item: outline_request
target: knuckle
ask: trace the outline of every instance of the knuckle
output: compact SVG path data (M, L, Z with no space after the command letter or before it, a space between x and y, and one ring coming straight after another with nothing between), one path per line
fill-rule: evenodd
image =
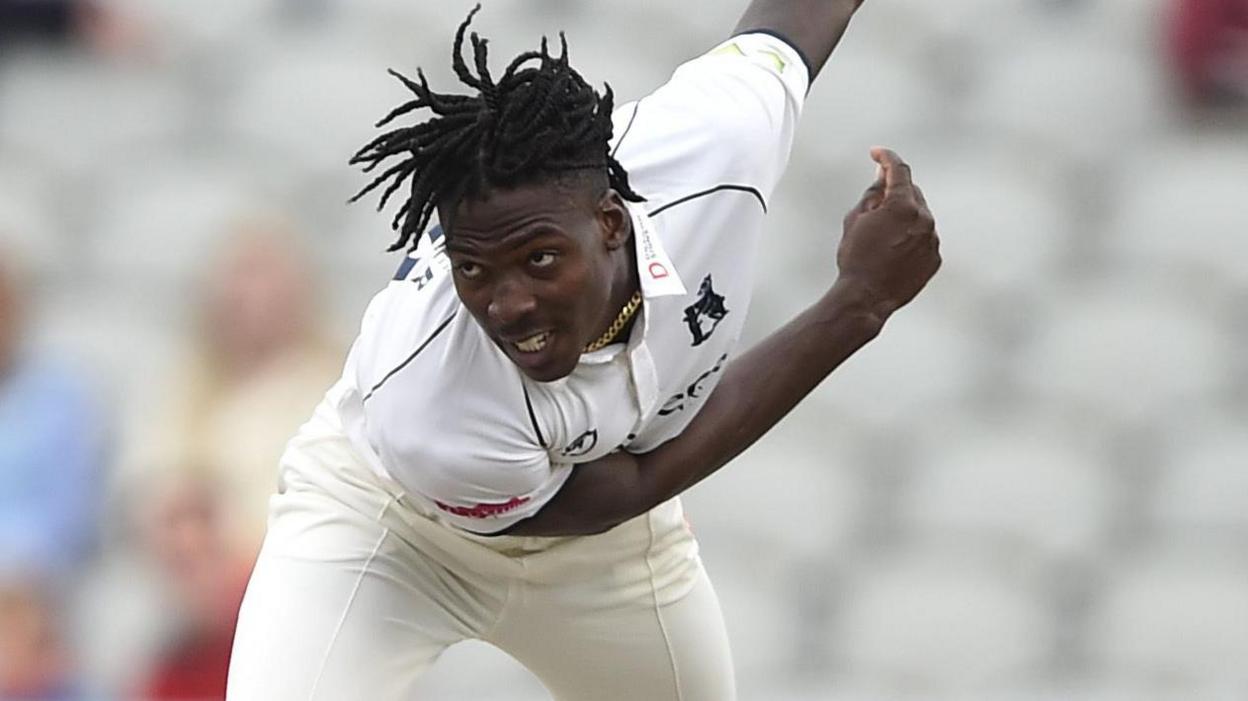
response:
M886 200L886 205L895 215L909 223L914 222L917 218L919 213L919 209L916 203L906 197L901 193L893 193L895 194Z

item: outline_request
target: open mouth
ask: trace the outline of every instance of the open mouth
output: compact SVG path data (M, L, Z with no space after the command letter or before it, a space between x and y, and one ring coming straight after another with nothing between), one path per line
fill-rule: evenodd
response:
M547 345L550 340L552 334L548 331L544 331L519 341L513 342L513 346L522 353L534 353L543 350Z

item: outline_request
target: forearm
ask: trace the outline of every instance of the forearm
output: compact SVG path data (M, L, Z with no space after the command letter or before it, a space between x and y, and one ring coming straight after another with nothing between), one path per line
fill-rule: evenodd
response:
M845 32L854 13L861 4L863 0L752 0L735 29L734 34L757 30L773 31L785 37L801 51L809 61L813 80L818 74Z
M656 505L673 497L697 483L743 452L774 426L836 368L878 334L884 321L873 314L865 294L857 287L838 283L820 300L729 365L724 378L696 417L680 436L649 453L638 455L643 490Z
M879 333L883 321L872 313L863 292L854 286L838 283L818 302L727 366L724 377L684 433L653 451L635 455L622 452L576 467L565 486L538 514L507 531L512 534L549 536L598 533L643 513L677 495L719 469L759 439L840 364Z

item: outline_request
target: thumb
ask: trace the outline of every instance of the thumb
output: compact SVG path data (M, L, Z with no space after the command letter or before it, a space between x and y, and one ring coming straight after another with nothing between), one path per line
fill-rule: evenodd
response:
M912 197L913 186L910 166L896 153L889 149L881 147L873 147L871 151L871 157L878 165L878 169L883 175L886 199Z
M875 180L864 192L854 211L859 213L869 211L878 208L883 202L887 187L886 175L883 167L877 165Z

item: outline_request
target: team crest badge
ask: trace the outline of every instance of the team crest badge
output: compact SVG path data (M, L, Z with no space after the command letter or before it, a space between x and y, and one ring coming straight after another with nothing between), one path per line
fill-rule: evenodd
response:
M598 440L598 431L595 429L590 429L579 436L561 451L564 457L577 457L585 455L592 451L596 447Z
M693 304L686 308L684 318L693 337L693 346L699 346L711 336L720 321L728 314L729 310L724 306L725 298L714 291L712 281L712 277L708 274L701 283L698 292L698 298Z

